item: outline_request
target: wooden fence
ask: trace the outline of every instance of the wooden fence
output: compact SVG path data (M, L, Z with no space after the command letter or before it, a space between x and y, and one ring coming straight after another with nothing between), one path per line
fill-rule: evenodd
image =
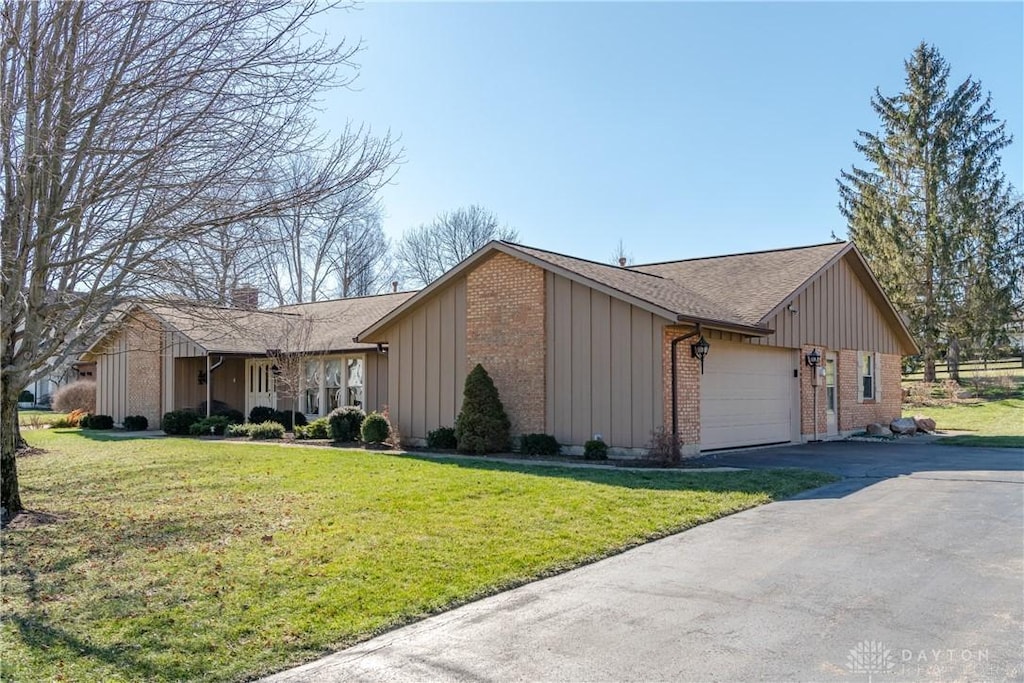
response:
M960 375L969 375L981 372L1004 372L1017 374L1013 371L1024 369L1024 356L989 360L978 360L962 361L959 365ZM935 365L936 373L936 379L944 379L949 377L948 363L938 361ZM903 380L920 380L923 376L923 366L914 372L903 374Z

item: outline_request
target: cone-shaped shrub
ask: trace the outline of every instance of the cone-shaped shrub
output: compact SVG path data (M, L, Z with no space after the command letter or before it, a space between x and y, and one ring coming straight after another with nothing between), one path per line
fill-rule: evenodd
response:
M491 378L482 365L477 364L466 378L461 412L456 421L456 433L457 447L460 452L481 454L492 452L501 452L509 450L510 434L510 422Z

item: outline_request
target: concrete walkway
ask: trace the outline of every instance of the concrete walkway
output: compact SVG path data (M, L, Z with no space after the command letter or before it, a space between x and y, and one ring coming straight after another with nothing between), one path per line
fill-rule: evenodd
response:
M567 573L488 598L396 630L307 665L269 677L267 681L580 681L923 680L1022 680L1021 643L1024 630L1024 450L973 449L938 446L878 449L874 444L823 444L717 457L731 466L810 466L847 473L850 478L792 499L736 514Z

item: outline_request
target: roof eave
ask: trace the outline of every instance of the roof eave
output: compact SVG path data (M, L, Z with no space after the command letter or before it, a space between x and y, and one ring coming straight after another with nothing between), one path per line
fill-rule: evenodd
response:
M736 333L749 336L768 336L776 331L768 327L759 325L755 326L731 322L698 317L684 314L678 314L676 318L677 322L684 323L696 324L722 331Z

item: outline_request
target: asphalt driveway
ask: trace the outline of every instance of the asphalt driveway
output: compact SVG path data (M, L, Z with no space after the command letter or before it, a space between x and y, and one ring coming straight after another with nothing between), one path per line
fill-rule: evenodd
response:
M936 445L834 443L724 454L710 458L715 464L748 467L790 466L825 469L849 478L799 497L733 515L585 567L459 608L383 635L313 663L270 678L275 681L526 681L979 680L1023 680L1024 668L1024 450L959 448Z

